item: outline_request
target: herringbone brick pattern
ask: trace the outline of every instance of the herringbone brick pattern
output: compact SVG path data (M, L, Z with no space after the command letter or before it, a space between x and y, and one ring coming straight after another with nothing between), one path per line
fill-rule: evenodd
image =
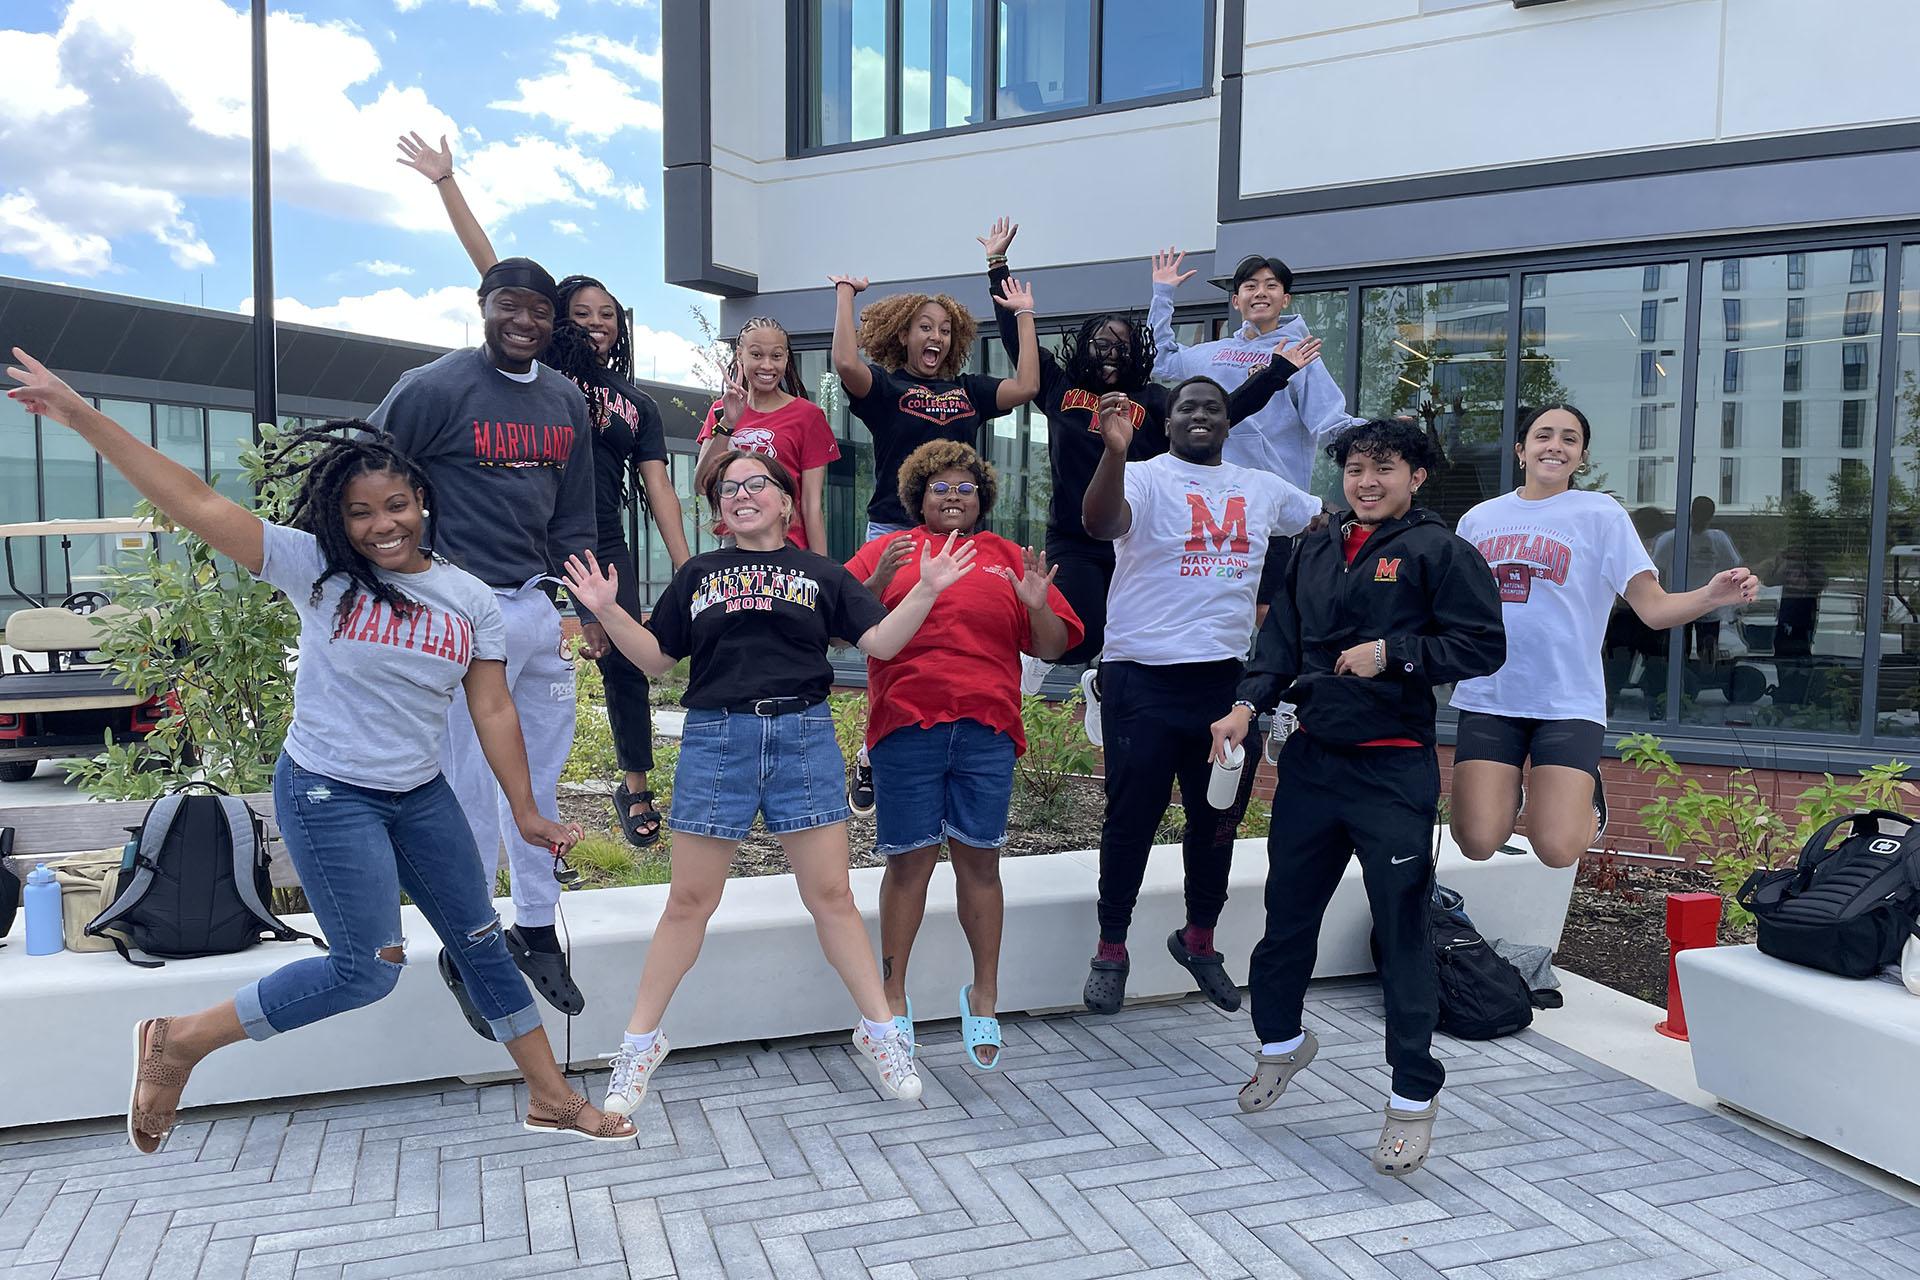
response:
M520 1131L521 1091L509 1086L404 1091L249 1108L182 1124L161 1156L139 1160L116 1133L0 1146L0 1270L17 1277L461 1277L1001 1277L1338 1277L1521 1280L1531 1277L1880 1277L1920 1275L1920 1211L1533 1035L1487 1044L1442 1043L1451 1071L1433 1160L1404 1184L1376 1177L1367 1165L1386 1088L1377 987L1352 984L1316 988L1309 1018L1323 1045L1318 1060L1272 1112L1244 1118L1233 1100L1247 1067L1248 1022L1195 1001L1131 1009L1118 1016L1009 1019L1007 1068L985 1076L964 1065L953 1030L925 1034L926 1097L916 1106L882 1101L843 1041L689 1053L668 1062L641 1112L638 1144L569 1143Z

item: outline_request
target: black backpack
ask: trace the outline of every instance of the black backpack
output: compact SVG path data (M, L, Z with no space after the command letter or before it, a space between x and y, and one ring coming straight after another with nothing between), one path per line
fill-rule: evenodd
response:
M244 801L204 788L213 794L177 792L154 801L136 834L132 861L120 869L113 900L84 930L90 936L106 936L127 962L143 967L159 967L158 962L133 960L119 934L148 955L177 959L238 952L267 937L282 941L306 938L324 947L319 939L291 928L272 914L265 825Z
M1844 816L1825 825L1810 838L1794 868L1755 871L1739 889L1735 899L1756 918L1758 950L1774 957L1852 978L1867 978L1899 960L1905 939L1920 926L1920 829L1898 812L1875 810ZM1844 827L1851 830L1837 845L1834 840Z
M1467 918L1460 893L1436 883L1429 901L1429 934L1438 978L1439 1030L1459 1039L1478 1040L1492 1039L1518 1032L1531 1024L1536 999L1520 970L1494 950ZM1369 939L1377 970L1381 967L1377 933Z
M12 851L14 840L14 829L10 827L0 827L0 939L10 931L19 907L22 887L20 881L5 864L4 860Z

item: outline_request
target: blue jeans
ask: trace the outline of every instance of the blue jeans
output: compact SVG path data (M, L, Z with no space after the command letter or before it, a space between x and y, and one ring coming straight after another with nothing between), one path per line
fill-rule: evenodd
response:
M759 813L768 832L778 834L824 826L849 820L845 771L828 705L822 702L800 712L771 716L714 709L689 709L684 720L668 824L672 831L730 840L744 839Z
M941 844L944 838L979 849L998 849L1006 843L1016 752L1012 737L969 718L927 727L907 725L893 731L869 749L876 797L876 853L889 856Z
M282 753L273 775L276 816L291 860L330 949L329 954L295 961L243 988L234 999L248 1037L259 1040L376 1002L394 989L404 966L380 955L382 949L406 947L400 924L400 893L405 890L452 955L474 1005L503 1044L542 1027L533 998L507 950L491 897L491 884L453 791L443 776L407 792L386 792L355 786L303 769Z

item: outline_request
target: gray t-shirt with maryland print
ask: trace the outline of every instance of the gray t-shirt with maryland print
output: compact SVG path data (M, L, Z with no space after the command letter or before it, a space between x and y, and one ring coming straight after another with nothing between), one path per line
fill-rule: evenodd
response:
M423 785L438 775L448 707L473 660L505 661L505 628L493 591L478 578L440 559L419 573L378 573L419 607L400 613L358 591L342 618L337 611L350 582L343 574L329 577L314 599L314 584L325 564L312 534L266 522L263 527L263 567L259 577L287 595L301 622L295 678L295 708L283 749L302 768L349 784L396 793Z

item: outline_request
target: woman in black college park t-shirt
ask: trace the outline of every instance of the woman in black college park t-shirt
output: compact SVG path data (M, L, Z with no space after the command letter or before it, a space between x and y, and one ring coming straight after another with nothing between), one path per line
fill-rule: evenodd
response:
M794 511L794 480L774 458L731 450L709 468L708 500L733 532L736 546L695 555L673 576L644 627L616 603L617 582L594 566L569 561L568 586L578 600L597 613L615 644L642 670L662 674L683 657L691 658L685 720L668 825L673 833L673 873L668 902L649 946L628 1034L614 1062L605 1109L626 1116L638 1105L669 1044L658 1029L674 991L697 957L734 853L757 815L780 840L829 959L863 1015L852 1040L870 1060L884 1092L911 1102L922 1092L908 1039L896 1028L848 878L847 807L833 722L826 701L833 675L826 651L835 638L851 640L870 658L892 659L919 628L937 596L971 569L972 544L923 552L918 586L890 613L838 563L790 544L786 532Z
M897 294L864 307L856 333L853 297L869 286L866 277L835 275L836 317L832 345L833 366L848 394L853 412L870 429L874 444L874 490L869 501L866 540L911 528L919 521L900 504L896 481L901 462L918 446L942 438L976 445L983 423L1032 400L1040 387L1032 289L1013 279L1006 281L994 302L1015 314L1019 337L1016 373L1012 380L963 373L978 327L964 306L947 295Z

